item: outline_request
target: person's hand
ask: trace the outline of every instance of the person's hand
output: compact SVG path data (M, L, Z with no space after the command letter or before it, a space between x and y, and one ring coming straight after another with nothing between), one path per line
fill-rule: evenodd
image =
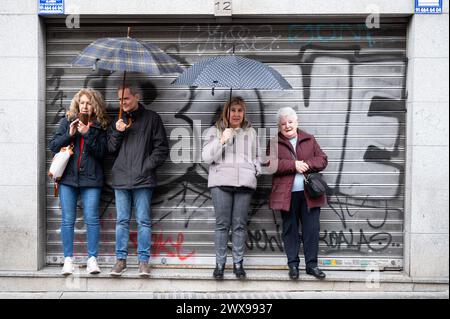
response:
M307 164L303 161L296 161L295 163L297 172L300 173L304 173L309 170L309 165Z
M75 120L70 124L69 133L70 136L74 136L78 128L77 122L78 124L79 120L80 119L77 119Z
M123 120L124 119L119 119L116 123L116 130L122 132L124 132L126 129L126 125Z
M87 125L83 124L80 120L78 123L78 125L77 129L80 134L84 135L88 132L90 127L90 123Z
M227 143L230 138L234 135L234 130L232 128L228 128L224 130L222 134L221 141L220 139L221 144L223 144Z

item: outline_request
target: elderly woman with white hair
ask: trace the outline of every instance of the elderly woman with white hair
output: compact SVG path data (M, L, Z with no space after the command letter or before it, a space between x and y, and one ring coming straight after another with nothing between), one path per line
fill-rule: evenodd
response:
M289 275L291 279L299 279L299 249L300 245L299 228L299 220L301 224L301 229L306 265L306 273L320 279L325 278L325 273L318 268L318 256L320 221L320 208L327 203L325 194L313 199L304 187L304 176L312 172L318 172L324 170L327 165L327 156L321 149L314 136L303 131L298 128L298 117L296 111L289 107L285 107L278 110L277 119L279 133L274 137L268 150L271 161L270 165L274 168L272 187L269 203L269 208L281 211L283 223L283 231L282 236L289 269Z

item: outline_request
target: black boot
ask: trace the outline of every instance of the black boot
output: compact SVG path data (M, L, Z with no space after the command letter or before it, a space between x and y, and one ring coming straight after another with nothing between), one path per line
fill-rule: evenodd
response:
M243 263L242 261L238 263L234 263L233 268L233 272L239 280L240 279L245 279L246 275L246 273L243 267Z
M299 277L299 270L298 266L289 266L289 277L293 280L297 280Z
M216 264L216 266L213 273L213 277L217 280L219 280L223 279L224 275L224 272L225 264Z
M326 276L327 275L316 266L314 267L306 267L306 273L315 277L318 279L324 279Z

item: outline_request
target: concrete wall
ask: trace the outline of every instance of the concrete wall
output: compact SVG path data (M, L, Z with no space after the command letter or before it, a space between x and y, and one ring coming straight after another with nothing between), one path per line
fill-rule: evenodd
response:
M306 15L329 14L362 14L369 13L377 6L381 12L388 14L412 14L414 10L414 2L409 0L399 0L395 1L385 0L357 0L280 0L276 1L272 0L259 0L255 1L243 0L232 0L233 11L233 15L293 15L297 14ZM142 14L155 15L162 14L185 15L189 14L206 15L214 14L213 0L191 0L187 1L177 0L156 1L136 0L127 1L117 0L98 0L94 1L86 0L65 0L66 8L71 11L66 13L93 14L109 15L112 14Z
M448 30L449 20L448 12L439 16L425 15L416 15L412 17L409 28L408 53L409 60L408 79L407 87L408 91L407 174L407 193L405 224L405 241L408 245L405 250L406 270L414 277L448 277L449 267L449 150L449 96L448 92L449 76L449 63Z
M0 83L3 88L0 95L0 270L36 270L42 266L44 257L43 244L45 238L43 185L44 181L44 142L43 133L45 101L45 89L44 28L37 14L37 0L2 0L0 11ZM449 212L448 159L448 124L449 120L448 73L449 60L448 39L448 1L444 0L445 15L416 15L411 19L409 39L408 106L408 125L407 192L405 224L405 248L406 270L412 277L448 277L448 216ZM306 15L329 14L347 15L368 13L374 10L374 0L281 0L277 1L265 0L253 1L233 0L233 14L242 16L263 15ZM213 11L212 1L198 0L183 1L105 0L66 0L67 13L94 14L132 14L211 15ZM413 13L413 0L380 0L375 3L381 14L409 15Z
M3 89L0 94L0 232L0 269L30 270L39 268L43 261L42 255L45 241L45 234L43 210L45 198L42 194L44 180L41 178L44 167L44 131L39 129L39 124L43 123L45 112L45 50L44 27L37 15L36 1L29 0L25 1L3 1L0 10L0 70L0 84Z

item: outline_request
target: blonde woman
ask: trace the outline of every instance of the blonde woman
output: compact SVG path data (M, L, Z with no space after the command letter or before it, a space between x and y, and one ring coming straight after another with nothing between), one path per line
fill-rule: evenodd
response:
M71 275L74 270L73 258L74 226L76 218L77 202L79 195L81 199L85 221L87 228L87 249L88 255L87 272L91 274L97 274L101 272L97 262L100 230L99 217L99 206L101 191L103 184L103 170L101 161L107 152L106 130L109 124L105 103L100 93L92 89L82 89L73 97L69 110L59 123L59 127L49 143L49 149L56 154L61 148L72 144L74 153L71 157L67 166L59 182L59 195L62 212L61 237L64 253L64 265L62 271L62 275Z
M248 214L252 195L257 186L257 176L261 171L258 153L257 137L256 132L246 118L246 102L240 97L234 97L225 104L221 117L216 124L207 131L202 153L203 161L209 165L208 186L211 192L216 216L215 237L216 265L213 275L215 279L223 279L227 253L227 244L230 228L232 233L233 272L238 279L244 279L246 275L243 265L247 228Z

